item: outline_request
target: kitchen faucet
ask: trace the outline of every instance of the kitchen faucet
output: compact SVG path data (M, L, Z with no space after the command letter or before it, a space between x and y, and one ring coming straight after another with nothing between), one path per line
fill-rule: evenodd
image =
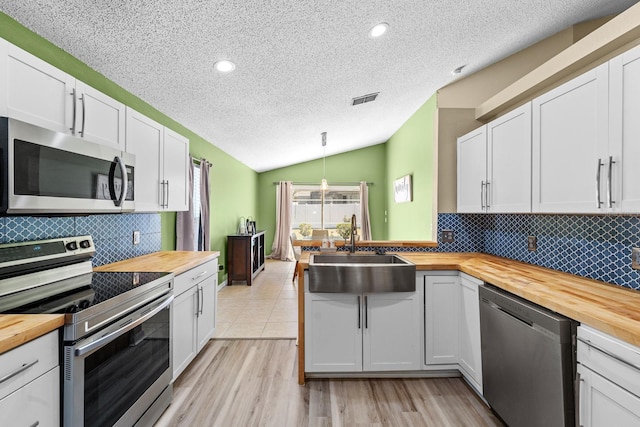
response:
M356 216L357 215L353 214L351 220L351 226L350 239L351 239L349 251L351 253L355 253L356 249L355 238L356 238L357 230Z

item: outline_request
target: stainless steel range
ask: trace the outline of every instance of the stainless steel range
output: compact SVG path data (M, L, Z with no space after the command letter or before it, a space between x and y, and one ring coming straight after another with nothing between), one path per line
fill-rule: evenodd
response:
M172 395L171 345L171 309L173 298L173 274L164 273L93 273L91 259L95 252L95 246L90 235L49 240L0 245L0 313L65 313L65 321L62 340L63 426L116 426L151 425L170 403Z

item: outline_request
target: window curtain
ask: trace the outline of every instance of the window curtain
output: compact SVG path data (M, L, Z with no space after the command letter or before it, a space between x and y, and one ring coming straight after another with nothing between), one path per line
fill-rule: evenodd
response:
M361 240L366 240L364 241L372 240L369 210L368 201L369 200L368 193L368 187L366 181L360 181L360 204L361 216L360 214L361 222Z
M176 249L192 251L194 247L195 240L194 229L193 195L194 165L191 155L189 155L188 174L189 183L188 192L188 211L181 211L177 213L176 226Z
M211 246L210 225L210 171L212 164L203 158L200 164L200 229L198 235L198 251L209 251Z
M276 201L276 230L272 247L270 258L283 260L281 261L293 260L293 253L290 241L291 226L292 214L291 210L292 204L292 192L293 186L291 181L280 181L277 188Z

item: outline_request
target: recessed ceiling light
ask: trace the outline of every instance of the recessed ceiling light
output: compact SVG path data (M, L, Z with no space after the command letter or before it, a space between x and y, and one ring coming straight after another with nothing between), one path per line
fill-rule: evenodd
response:
M226 60L219 60L221 61L217 61L214 65L214 67L217 71L225 73L233 71L235 69L235 65L233 62Z
M384 22L378 24L371 28L369 32L369 37L372 38L376 38L380 37L386 33L389 27L389 24L388 24Z

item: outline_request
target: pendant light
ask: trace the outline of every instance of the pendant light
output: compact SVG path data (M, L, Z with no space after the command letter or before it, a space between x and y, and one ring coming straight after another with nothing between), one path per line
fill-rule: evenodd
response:
M325 192L328 188L328 184L326 178L326 140L327 132L322 132L321 135L322 139L323 153L323 177L321 181L321 189Z

